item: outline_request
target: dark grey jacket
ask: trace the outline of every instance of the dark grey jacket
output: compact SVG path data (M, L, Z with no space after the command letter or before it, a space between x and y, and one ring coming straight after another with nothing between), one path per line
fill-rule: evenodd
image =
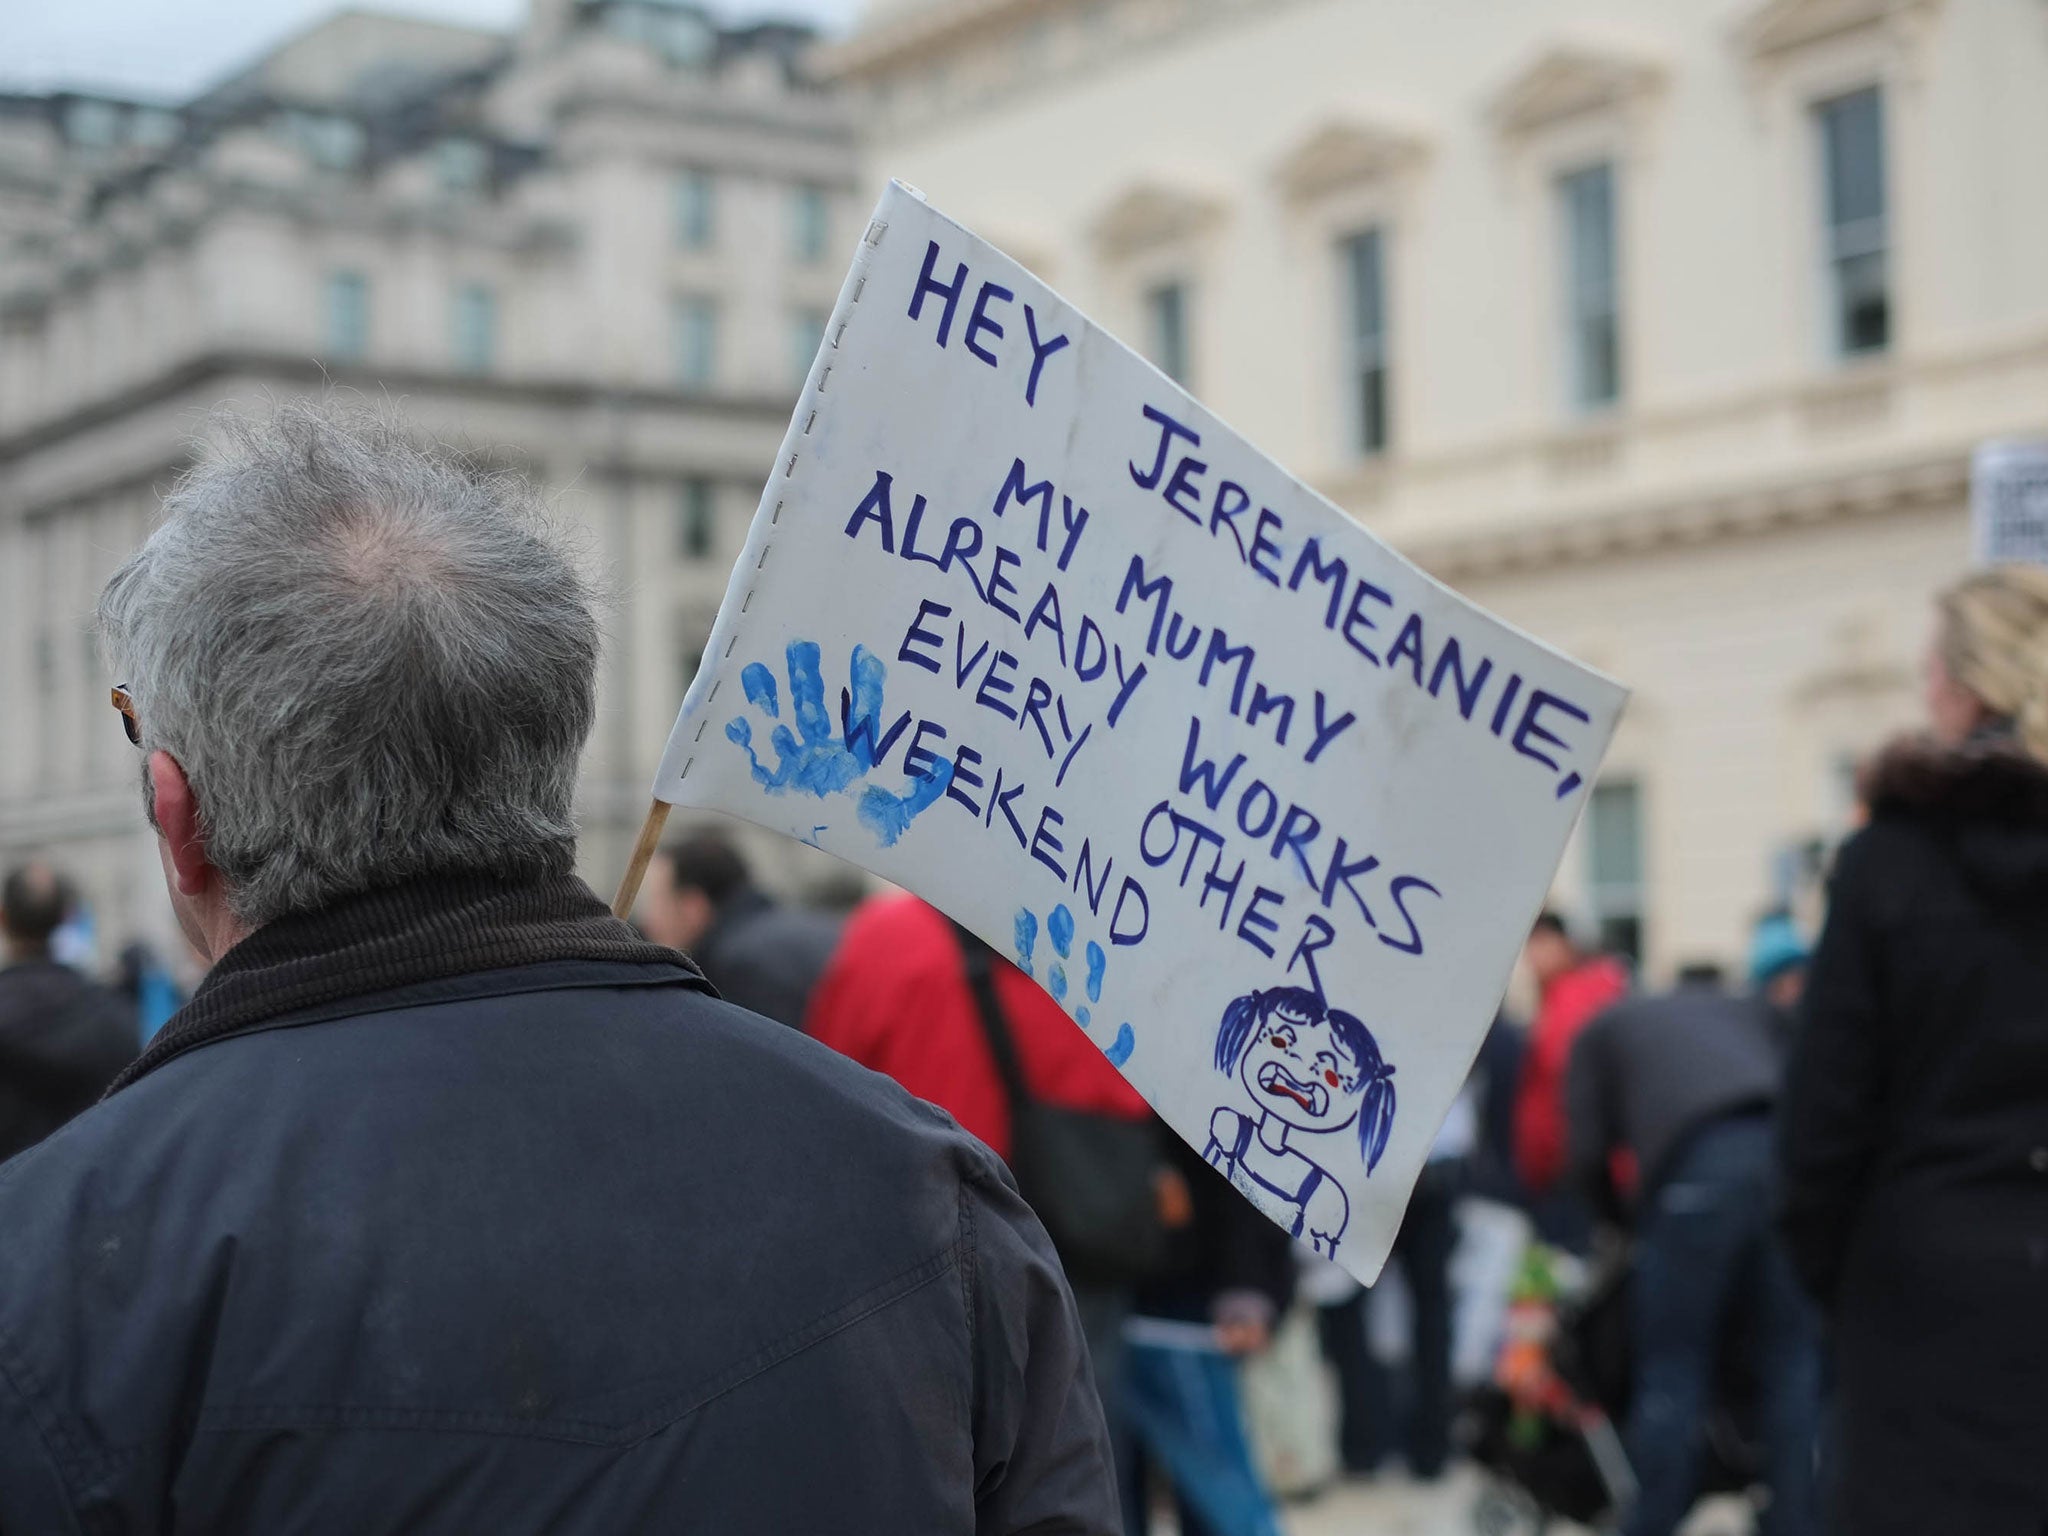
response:
M139 1050L136 1010L115 993L67 967L48 960L27 960L0 968L0 1162L29 1147L93 1104Z
M691 955L725 1000L796 1028L802 1028L807 1004L837 945L844 920L806 908L780 905L753 888L742 888L721 905L713 924Z
M530 888L462 880L369 897L265 927L234 949L108 1100L0 1171L0 1523L5 1532L598 1533L1108 1533L1117 1523L1107 1444L1072 1301L1045 1236L994 1157L937 1110L812 1042L712 999L682 957L637 941L582 885L568 879Z
M1567 1078L1571 1172L1579 1185L1604 1198L1610 1151L1623 1147L1635 1156L1642 1195L1654 1190L1687 1137L1711 1121L1742 1110L1767 1108L1779 1094L1782 1065L1769 1010L1759 999L1707 985L1684 985L1673 991L1627 998L1596 1017L1574 1042Z

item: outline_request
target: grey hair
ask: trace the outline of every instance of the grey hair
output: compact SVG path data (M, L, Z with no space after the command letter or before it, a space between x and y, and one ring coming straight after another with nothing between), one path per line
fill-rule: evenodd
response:
M165 498L161 527L109 582L98 605L104 650L131 690L145 751L168 750L184 768L200 810L208 861L221 873L232 912L250 925L428 874L466 872L516 879L568 872L574 860L573 790L579 754L592 726L599 637L591 587L525 480L413 440L388 412L287 400L259 420L223 416L214 445Z

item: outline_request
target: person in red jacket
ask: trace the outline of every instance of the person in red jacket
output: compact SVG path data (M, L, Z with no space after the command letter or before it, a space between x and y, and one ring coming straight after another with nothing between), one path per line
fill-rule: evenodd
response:
M946 916L914 896L872 898L853 914L804 1015L806 1033L940 1107L1007 1161L1011 1152L1010 1113L1003 1086L970 989L959 939ZM1011 963L998 961L994 986L1033 1099L1053 1105L1140 1120L1151 1113L1142 1097L1106 1060L1102 1051L1046 991Z
M1513 1117L1514 1161L1517 1174L1529 1197L1540 1237L1563 1246L1582 1249L1589 1233L1583 1205L1563 1185L1569 1142L1565 1092L1566 1069L1578 1034L1596 1015L1628 993L1630 976L1621 963L1611 957L1585 954L1573 940L1561 916L1547 909L1536 920L1523 955L1539 987L1539 1005L1524 1052Z
M945 915L914 896L894 895L869 899L853 915L809 1002L803 1027L810 1036L948 1111L959 1124L1007 1161L1012 1154L1010 1105L969 983L961 938ZM1151 1114L1143 1098L1112 1066L1096 1043L1038 983L998 955L993 970L994 991L1031 1098L1045 1104L1142 1121ZM1094 1361L1097 1385L1114 1433L1118 1433L1121 1330L1131 1302L1129 1291L1075 1282L1073 1288Z

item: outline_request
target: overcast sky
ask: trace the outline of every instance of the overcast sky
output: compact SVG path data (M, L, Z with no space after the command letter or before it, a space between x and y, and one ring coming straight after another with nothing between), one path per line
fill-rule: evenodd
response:
M170 100L185 97L323 15L345 8L346 0L29 0L0 0L0 89L46 89L70 84ZM804 18L832 30L845 30L861 0L714 0L712 9L731 21L771 16ZM369 0L362 7L509 28L525 11L525 0Z

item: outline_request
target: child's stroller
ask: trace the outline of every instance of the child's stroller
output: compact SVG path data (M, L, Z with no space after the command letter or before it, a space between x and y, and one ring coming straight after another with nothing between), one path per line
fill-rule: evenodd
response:
M1614 1263L1569 1296L1556 1280L1554 1263L1542 1249L1532 1249L1510 1303L1508 1334L1494 1380L1471 1395L1465 1422L1467 1450L1492 1476L1475 1509L1475 1527L1483 1536L1542 1531L1555 1519L1595 1526L1618 1518L1634 1497L1637 1485L1616 1427L1626 1419L1630 1383L1629 1302L1631 1271ZM1743 1491L1757 1482L1761 1465L1748 1424L1756 1390L1743 1350L1726 1351L1708 1421L1700 1493ZM1744 1332L1739 1318L1728 1336L1740 1339Z

